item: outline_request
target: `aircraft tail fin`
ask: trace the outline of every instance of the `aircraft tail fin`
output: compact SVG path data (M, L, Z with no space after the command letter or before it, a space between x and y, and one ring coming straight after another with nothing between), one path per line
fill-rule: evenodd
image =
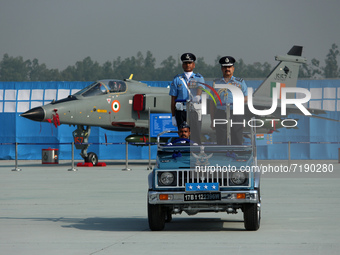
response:
M278 93L280 93L278 97L281 100L281 87L296 87L297 80L299 71L299 67L301 63L305 63L307 62L306 58L301 57L303 46L293 46L286 55L282 56L276 56L275 59L280 62L278 64L273 70L267 77L255 92L253 96L262 97L272 97L272 88L279 87Z
M298 56L302 56L302 51L303 47L301 46L293 46L287 54L287 55Z

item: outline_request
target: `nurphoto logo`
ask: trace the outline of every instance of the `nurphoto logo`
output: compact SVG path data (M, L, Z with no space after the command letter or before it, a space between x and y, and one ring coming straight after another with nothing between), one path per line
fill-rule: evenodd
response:
M290 87L280 87L282 88L272 87L271 93L272 97L271 106L269 109L255 110L253 98L253 88L248 87L248 100L247 105L250 112L257 116L266 116L274 113L277 109L279 96L281 96L281 116L287 116L287 109L293 105L299 109L304 115L308 116L312 115L303 104L308 102L311 98L311 92L304 88ZM215 88L220 89L227 89L233 94L233 115L244 115L245 110L244 97L242 90L239 88L230 84L215 84ZM251 127L262 127L266 122L270 122L273 128L276 121L280 121L283 127L293 127L297 126L297 121L293 119L283 119L285 120L277 119L255 119L247 121L245 119L241 122L230 123L235 125L237 124L245 126L247 124ZM216 106L219 102L222 106L222 102L218 94L214 88L205 84L215 95L214 97L211 92L203 89L208 94L202 93L202 115L207 115L207 94L210 95ZM213 122L213 126L220 124L225 124L229 121L225 119L215 119ZM288 98L288 93L300 93L299 98ZM216 103L215 97L220 101Z

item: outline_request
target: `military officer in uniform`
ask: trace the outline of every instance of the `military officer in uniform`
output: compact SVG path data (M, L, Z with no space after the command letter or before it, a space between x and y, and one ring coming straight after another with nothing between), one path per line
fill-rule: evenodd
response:
M178 128L178 133L179 139L178 137L174 137L172 138L170 143L166 144L169 145L173 145L177 143L172 143L177 140L178 140L178 143L185 144L190 144L190 137L191 133L190 130L190 126L185 122L183 122ZM197 143L192 144L195 145L197 145ZM182 139L184 140L179 140Z
M243 131L244 115L233 115L233 98L232 93L228 90L224 89L220 89L216 91L220 97L222 102L222 106L218 103L216 107L210 100L211 118L212 124L214 119L226 119L226 105L230 103L230 118L232 121L232 123L238 123L232 125L231 130L231 145L242 145L243 141ZM244 103L247 103L247 96L248 96L246 83L243 79L234 77L233 74L235 69L234 64L236 62L234 58L230 56L223 56L219 61L221 67L223 78L215 80L215 84L228 84L236 86L241 89L244 95ZM227 145L227 124L216 124L215 127L211 126L216 129L216 136L217 144L223 145Z
M202 90L198 87L206 88L200 83L204 83L204 79L202 75L193 72L195 65L196 58L194 54L190 53L185 53L181 55L182 66L184 73L175 76L171 84L169 94L171 97L171 102L172 122L174 126L179 126L186 120L187 116L187 107L186 100L189 100L193 103L200 103ZM195 110L190 110L189 115L190 117L189 121L191 128L191 136L192 140L200 144L201 122L198 114Z

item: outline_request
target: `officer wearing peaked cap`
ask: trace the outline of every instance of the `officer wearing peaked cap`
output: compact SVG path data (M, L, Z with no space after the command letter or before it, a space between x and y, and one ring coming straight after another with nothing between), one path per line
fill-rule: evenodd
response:
M219 79L215 80L215 84L226 84L233 85L239 88L243 92L244 96L244 103L247 103L247 86L244 80L240 78L233 76L235 68L234 65L236 61L232 56L225 56L220 58L219 62L221 65L221 69L223 77ZM217 92L220 96L223 105L217 104L216 108L211 99L210 105L211 113L211 121L213 122L214 119L226 119L226 105L230 103L230 118L233 123L243 123L244 116L240 115L233 115L233 98L232 94L229 90L223 89L219 89ZM243 141L243 125L241 124L231 125L231 145L242 145ZM222 145L227 144L227 124L219 124L215 126L217 141L217 143Z
M193 71L195 67L196 56L191 53L185 53L181 55L182 66L184 73L175 76L171 84L169 94L171 97L171 102L172 122L174 126L179 126L185 121L189 121L191 128L191 136L194 142L200 143L201 123L198 116L198 112L190 110L189 113L190 118L191 119L187 120L187 108L186 101L189 100L193 103L198 104L200 103L202 91L200 87L206 88L201 84L205 82L203 76L198 73L194 73Z
M196 56L194 54L190 53L184 53L183 55L182 53L181 59L182 63L187 62L195 62L196 60Z
M190 130L190 127L186 121L184 121L178 128L178 129L187 128Z
M193 145L198 145L198 144L191 141L190 138L191 133L190 131L190 127L187 122L184 121L178 128L178 132L179 138L178 137L174 137L172 138L170 143L166 144L168 145L185 144L189 144L191 143Z
M219 61L219 62L221 65L222 66L233 66L236 61L233 57L229 56L224 56L226 57L222 57Z

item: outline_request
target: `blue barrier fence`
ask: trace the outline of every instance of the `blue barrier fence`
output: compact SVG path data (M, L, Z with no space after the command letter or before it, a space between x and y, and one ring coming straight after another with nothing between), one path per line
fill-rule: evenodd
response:
M335 145L338 150L336 153L337 157L333 159L340 159L340 142L273 142L274 145L279 145L283 146L282 151L287 156L280 159L286 159L299 160L303 159L300 156L296 157L301 153L295 153L301 149L298 145L302 145L301 144L310 146L311 145ZM75 144L71 142L72 143L58 143L54 144L46 143L0 143L0 146L14 146L15 150L15 155L14 159L23 159L18 156L21 154L20 150L22 150L24 146L30 146L31 149L33 145L34 146L38 146L42 149L40 152L48 147L52 149L57 149L60 154L58 156L59 159L69 159L73 156L71 154L66 158L61 158L61 156L64 152L63 150L58 148L64 148L61 146L69 146L71 153L72 153L72 146ZM129 147L129 150L138 144L140 145L140 143L133 143L122 142L118 143L87 143L85 144L93 145L115 146L115 150L119 146L124 146L125 149L128 143ZM156 159L156 146L151 146L152 150L151 151L151 159ZM261 152L264 147L260 145L258 148L258 155L259 159L262 159ZM128 160L137 159L128 152ZM82 157L74 157L74 159L82 160ZM143 145L148 149L148 142ZM150 143L150 145L156 145L156 143ZM124 158L118 158L121 159L126 159L126 153ZM141 159L145 160L149 157ZM53 148L49 147L53 145ZM111 160L114 158L108 158ZM324 159L324 158L318 158L320 159ZM314 159L319 159L317 158L313 158ZM99 158L102 160L103 158ZM41 159L41 157L38 158Z
M41 150L50 147L56 147L59 151L59 159L71 159L71 148L69 144L73 142L72 132L76 129L65 125L55 128L52 124L36 122L20 117L19 114L33 107L48 103L54 99L60 99L72 94L90 84L90 82L0 82L0 159L15 159L15 143L19 143L19 159L41 159ZM287 143L292 141L291 154L293 159L337 159L340 137L340 123L336 122L313 118L309 118L301 115L292 115L288 117L298 119L298 129L281 129L273 134L271 144L258 146L258 159L288 159ZM324 117L340 120L340 80L298 80L298 87L308 88L312 94L312 98L309 103L309 107L323 109L329 111ZM92 127L89 140L91 144L88 150L96 153L100 159L125 159L125 138L131 132L117 132L109 131L96 127ZM148 147L129 146L129 155L130 159L149 159ZM152 86L160 86L165 87L169 86L170 81L163 82L145 82ZM256 89L262 82L258 80L247 81L247 85ZM151 146L151 153L153 159L156 154L156 146ZM80 159L79 150L75 150L75 159Z

